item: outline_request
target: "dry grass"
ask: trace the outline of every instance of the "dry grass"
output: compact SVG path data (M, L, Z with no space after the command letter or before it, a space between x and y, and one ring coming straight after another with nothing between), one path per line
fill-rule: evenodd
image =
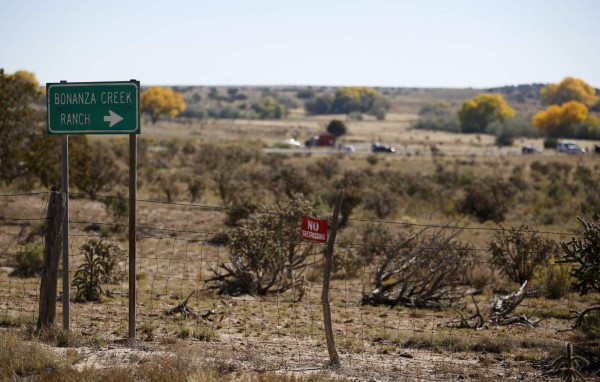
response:
M282 373L266 372L259 373L247 371L238 365L226 360L208 360L200 356L198 350L190 352L180 348L176 353L146 356L143 351L129 355L129 362L119 360L108 362L97 361L97 363L82 367L81 364L88 359L75 349L70 349L65 352L60 352L37 341L25 341L12 332L0 333L0 341L3 345L0 349L0 380L5 381L19 379L51 381L112 381L116 382L137 381L196 381L201 382L224 381L241 381L272 382L276 381L293 382L333 382L346 380L324 372L295 375ZM116 350L111 358L121 357Z
M0 327L9 327L10 333L2 333L0 350L2 379L27 376L33 380L121 381L138 380L235 381L332 381L347 378L355 380L488 380L501 378L552 379L542 368L571 336L558 330L570 328L569 311L588 305L590 300L569 294L555 301L542 297L526 300L517 313L536 318L547 318L536 328L504 327L480 331L447 329L438 325L459 318L457 312L362 306L358 305L363 292L369 289L374 265L365 266L352 278L341 276L332 282L331 296L335 334L342 360L342 370L323 372L327 359L320 302L322 266L318 257L306 272L307 288L303 302L293 303L291 293L263 297L218 295L206 282L219 262L227 261L227 249L207 244L213 233L226 230L223 212L191 207L184 192L176 201L181 205L138 202L138 345L127 344L127 281L104 287L109 293L100 303L72 304L72 334L52 330L38 337L26 336L37 315L38 278L10 278L11 253L45 215L45 199L41 196L3 198L0 216L33 219L24 221L1 220L0 246ZM533 179L529 165L534 161L575 165L583 161L591 168L600 164L600 156L579 157L546 153L534 157L517 155L523 143L542 145L540 140L518 140L512 148L499 150L493 146L494 137L410 130L420 104L448 96L440 92L392 96L393 109L384 122L367 118L359 122L349 122L349 133L344 141L366 151L373 140L395 144L402 155L377 155L369 163L370 152L334 156L327 153L292 155L283 159L302 167L320 160L339 163L340 168L363 172L401 169L407 175L433 174L440 167L467 176L497 175L507 178L516 167L523 167L525 179ZM145 123L142 137L151 145L163 145L174 139L179 143L224 143L257 148L274 145L291 136L301 140L323 131L332 116L308 117L296 109L286 121L162 121L153 126ZM391 227L402 227L395 223L442 224L453 218L471 222L457 214L453 199L441 200L400 200L395 213L386 219ZM77 250L89 235L97 235L84 229L93 222L114 223L101 202L77 196L71 199L71 273L82 260ZM487 309L493 297L493 288L514 291L516 287L489 270L485 251L480 251L480 264L473 276L474 284L484 292L476 297L481 310ZM505 226L519 225L538 210L549 209L544 199L523 202L508 214ZM189 307L201 315L213 309L217 314L203 320L163 314L194 290ZM495 223L471 224L483 229L466 230L460 239L485 249ZM358 229L363 222L354 220L338 239L347 243L357 239ZM547 231L567 232L577 222L556 221L540 227ZM164 199L158 190L145 183L139 190L139 199ZM212 185L197 204L222 205ZM107 228L108 238L126 246L126 230L114 232ZM372 213L359 206L353 217L373 220ZM571 214L567 204L548 211L549 214ZM452 96L456 103L475 94L466 91ZM319 372L297 371L290 375L272 372L313 369ZM175 173L181 170L179 159L168 170ZM432 145L441 150L442 156L431 156ZM124 138L114 138L114 145L126 145ZM31 238L32 243L43 244L40 235ZM469 302L465 314L475 312ZM126 273L128 264L123 260L120 265ZM93 141L113 138L92 136ZM6 187L5 193L17 191ZM556 239L569 239L555 234Z

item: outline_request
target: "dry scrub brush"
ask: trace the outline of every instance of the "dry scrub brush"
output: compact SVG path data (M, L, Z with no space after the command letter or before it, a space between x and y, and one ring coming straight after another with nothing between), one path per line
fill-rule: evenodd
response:
M489 244L489 249L492 255L492 264L511 280L521 284L531 279L537 266L548 263L550 259L558 255L559 247L556 241L530 229L525 224L517 228L505 229L498 230Z
M455 305L465 294L467 289L464 283L464 277L474 265L473 247L466 243L460 242L457 238L462 229L457 226L448 225L443 227L427 227L416 233L400 233L393 241L388 242L385 255L377 259L378 266L373 279L374 289L369 293L363 295L362 304L395 306L400 305L422 308L441 308Z
M229 263L219 263L219 269L213 269L214 276L211 281L217 281L217 288L226 293L236 295L242 294L259 295L265 295L271 293L280 293L292 288L301 291L304 282L302 276L306 266L306 260L314 251L314 245L302 242L300 234L300 223L302 216L310 215L312 210L310 203L300 194L295 194L291 200L277 202L273 211L254 213L232 233L229 245Z

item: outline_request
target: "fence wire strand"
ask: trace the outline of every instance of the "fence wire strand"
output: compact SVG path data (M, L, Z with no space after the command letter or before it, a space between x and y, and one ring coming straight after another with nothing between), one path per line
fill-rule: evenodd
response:
M470 248L470 265L479 267L482 288L465 285L461 302L452 308L430 309L415 302L391 306L365 304L362 297L375 291L374 277L381 265L358 258L358 265L347 265L352 260L346 250L357 252L375 247L356 238L338 240L335 250L339 268L334 271L330 295L335 339L342 361L341 375L360 379L393 380L435 380L505 378L544 379L553 378L547 367L551 355L561 354L572 324L573 310L580 310L592 300L571 291L555 301L540 292L536 297L524 299L515 312L516 316L539 322L535 328L523 324L490 326L482 330L459 328L461 321L479 311L486 316L495 297L516 292L520 284L509 281L493 269L489 248L480 245ZM227 289L214 280L228 267L233 266L228 247L213 239L222 232L140 224L138 230L136 281L137 285L137 339L146 343L167 344L178 341L201 342L207 354L242 362L257 370L322 370L327 360L320 296L323 267L323 246L319 244L306 261L300 289L265 295L233 294L223 293ZM35 275L20 276L16 258L26 252L38 259L43 252L44 234L31 227L44 221L48 200L47 193L24 193L0 196L25 205L22 216L0 214L0 326L14 327L35 321L38 313L39 277ZM128 265L125 257L117 260L114 279L104 285L100 301L75 302L75 290L71 298L71 330L85 337L103 336L117 340L127 337L128 307ZM101 238L126 248L127 226L119 223L102 221L94 216L81 218L81 214L68 222L73 228L69 236L71 278L86 259L80 248L89 238ZM350 218L350 224L379 224L393 229L404 226L440 230L483 231L492 235L505 229L499 228L421 224ZM226 208L198 204L174 203L140 199L138 202L190 208L196 215L205 211L228 212ZM446 247L405 245L385 243L376 247L380 251L401 250L411 253L416 250L445 251ZM548 262L537 266L545 272L556 272L573 265ZM574 232L548 232L525 229L524 233L571 238ZM546 367L533 368L515 358L514 353L526 360L539 359ZM291 242L305 249L310 244L300 241ZM538 282L532 289L543 286Z

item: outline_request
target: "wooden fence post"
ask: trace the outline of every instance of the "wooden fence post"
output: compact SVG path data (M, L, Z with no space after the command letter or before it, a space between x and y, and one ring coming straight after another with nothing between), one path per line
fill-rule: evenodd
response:
M46 230L44 250L44 265L41 276L40 287L39 314L37 325L38 330L48 326L54 325L56 311L58 272L58 268L62 245L63 224L65 209L65 195L56 191L51 191L46 220Z
M334 248L338 227L338 218L344 191L342 189L337 197L334 208L333 216L327 246L323 279L323 284L321 300L323 308L324 324L328 351L331 365L337 368L340 364L340 360L335 345L333 332L329 299L330 279L333 266L333 256Z

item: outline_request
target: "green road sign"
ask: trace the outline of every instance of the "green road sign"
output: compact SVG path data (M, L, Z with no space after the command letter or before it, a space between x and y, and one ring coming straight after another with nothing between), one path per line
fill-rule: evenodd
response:
M48 134L140 134L139 81L130 81L128 82L99 82L77 83L46 83Z

